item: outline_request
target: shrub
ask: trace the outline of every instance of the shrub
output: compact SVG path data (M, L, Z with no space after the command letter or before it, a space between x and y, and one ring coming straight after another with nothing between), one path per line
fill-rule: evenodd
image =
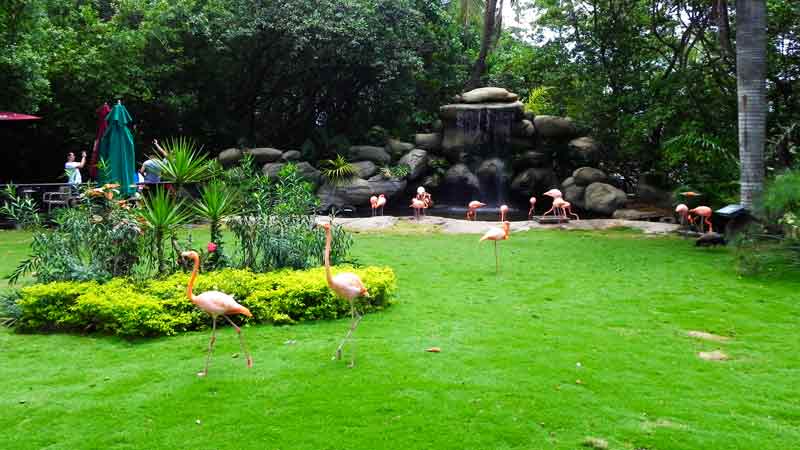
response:
M95 331L129 337L167 335L182 331L201 329L210 325L211 319L185 297L188 274L175 274L167 278L136 285L126 278L117 278L105 284L94 282L57 282L30 286L20 290L14 306L20 311L16 325L20 331ZM311 320L332 319L348 316L350 310L348 301L335 296L326 284L323 268L302 271L284 270L262 274L257 274L246 270L230 269L198 275L195 285L195 292L218 290L232 295L252 312L253 316L245 321L254 323L289 324ZM370 292L370 298L358 298L357 305L362 312L371 312L388 306L396 285L395 273L387 267L356 268L335 266L334 271L353 271L361 277Z

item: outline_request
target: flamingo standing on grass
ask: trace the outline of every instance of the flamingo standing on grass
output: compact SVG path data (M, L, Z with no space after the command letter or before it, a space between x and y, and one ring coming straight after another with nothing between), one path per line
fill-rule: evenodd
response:
M212 316L212 334L209 343L205 367L203 371L196 375L203 376L207 375L210 360L216 338L216 325L217 319L220 315L227 320L235 329L239 337L240 344L240 348L246 357L246 364L249 369L253 366L253 361L251 356L247 349L241 329L227 316L231 314L242 314L248 317L253 317L248 309L235 301L232 296L218 291L207 291L197 295L193 295L193 285L199 270L199 255L194 251L181 252L181 257L193 260L194 264L193 268L187 288L187 296L194 304L207 313Z
M355 330L362 317L357 311L355 307L354 299L361 296L369 298L369 293L361 280L356 274L348 272L339 273L333 277L330 266L330 253L332 237L330 223L322 224L325 231L326 239L326 243L324 253L324 261L327 283L331 290L338 296L345 299L349 302L351 310L351 324L350 329L336 350L335 354L333 359L341 359L342 349L345 344ZM349 367L354 367L355 363L355 347L354 349Z
M532 196L529 200L531 206L529 210L528 216L528 220L531 220L533 216L536 202L536 197Z
M496 262L496 274L499 273L499 260L497 250L497 242L501 240L506 240L509 238L510 228L510 224L507 220L502 223L502 228L494 227L490 228L480 239L479 242L490 240L494 241L494 250Z
M712 223L710 219L712 216L712 211L710 207L704 206L699 206L688 211L690 214L694 214L705 219L698 219L700 223L700 229L701 233L704 232L703 222L709 226L708 232L713 232L713 228Z
M505 222L506 220L506 214L508 213L509 209L510 208L506 205L504 204L500 206L500 222Z
M384 207L387 201L384 194L380 194L378 197L377 202L377 207L380 208L380 215L383 216L384 214Z
M370 201L372 216L374 217L376 214L376 209L378 208L377 203L378 205L378 197L374 195L372 196L371 196L369 200Z
M471 201L468 205L468 210L466 216L467 220L476 220L476 215L477 209L481 208L486 206L486 204L479 201Z

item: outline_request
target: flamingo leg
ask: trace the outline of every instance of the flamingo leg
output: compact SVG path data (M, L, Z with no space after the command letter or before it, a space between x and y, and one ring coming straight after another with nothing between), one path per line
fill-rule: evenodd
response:
M709 227L709 232L713 232L713 227L712 223L708 217L706 217L705 222Z
M496 262L496 275L500 274L499 273L499 260L497 250L497 242L495 239L494 244L494 250Z
M357 327L362 317L361 315L356 312L353 301L351 301L351 314L352 320L350 329L337 348L334 355L333 359L341 359L343 347Z
M541 215L544 216L545 216L551 212L553 212L555 207L551 207L551 209L550 209Z
M529 210L528 216L528 220L531 220L533 216L534 210L534 209L532 206Z
M240 327L235 324L228 316L224 315L222 316L233 326L237 333L239 338L240 345L240 349L246 357L246 363L248 368L252 368L253 364L252 358L248 350Z
M217 317L212 315L212 334L209 341L205 366L204 370L198 373L197 375L203 377L201 376L206 376L208 372L208 368L212 353L214 344L216 340L216 335L215 337L216 329L216 325Z

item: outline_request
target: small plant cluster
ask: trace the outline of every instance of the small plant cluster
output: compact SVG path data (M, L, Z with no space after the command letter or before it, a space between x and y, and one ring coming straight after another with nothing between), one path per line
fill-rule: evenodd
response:
M186 297L187 275L181 273L159 280L152 280L142 283L133 283L127 278L116 278L102 285L96 281L76 282L57 282L33 285L7 295L3 303L8 315L13 317L17 329L21 331L70 331L81 332L94 331L129 337L167 335L182 331L201 329L210 325L210 317L198 309ZM194 291L219 290L231 294L254 314L247 321L251 323L291 324L306 321L344 317L350 313L349 303L333 294L326 284L324 269L317 268L303 271L284 270L261 274L245 270L229 269L198 275ZM359 309L366 312L378 310L389 305L391 296L396 287L395 273L389 268L381 267L351 268L346 268L360 276L369 289L371 297L357 299Z
M41 219L38 208L33 199L22 197L18 194L14 185L7 185L2 191L3 203L0 207L0 215L6 217L15 223L15 225L23 229L30 229L35 228L41 225Z

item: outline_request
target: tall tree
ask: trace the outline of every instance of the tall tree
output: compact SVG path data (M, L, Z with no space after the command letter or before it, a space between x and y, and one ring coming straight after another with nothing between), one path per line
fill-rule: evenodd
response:
M736 0L736 20L737 24L736 37L738 109L739 151L741 171L740 182L741 205L753 212L759 204L759 199L764 183L764 150L767 108L765 83L767 64L766 38L767 34L767 13L766 0Z
M465 86L465 90L470 90L476 88L480 83L482 77L486 71L486 59L488 55L500 34L502 23L502 13L504 0L485 0L482 31L481 44L480 50L477 59L473 65L470 77ZM462 13L474 8L475 0L461 0L461 7ZM511 7L515 5L517 0L510 0Z

